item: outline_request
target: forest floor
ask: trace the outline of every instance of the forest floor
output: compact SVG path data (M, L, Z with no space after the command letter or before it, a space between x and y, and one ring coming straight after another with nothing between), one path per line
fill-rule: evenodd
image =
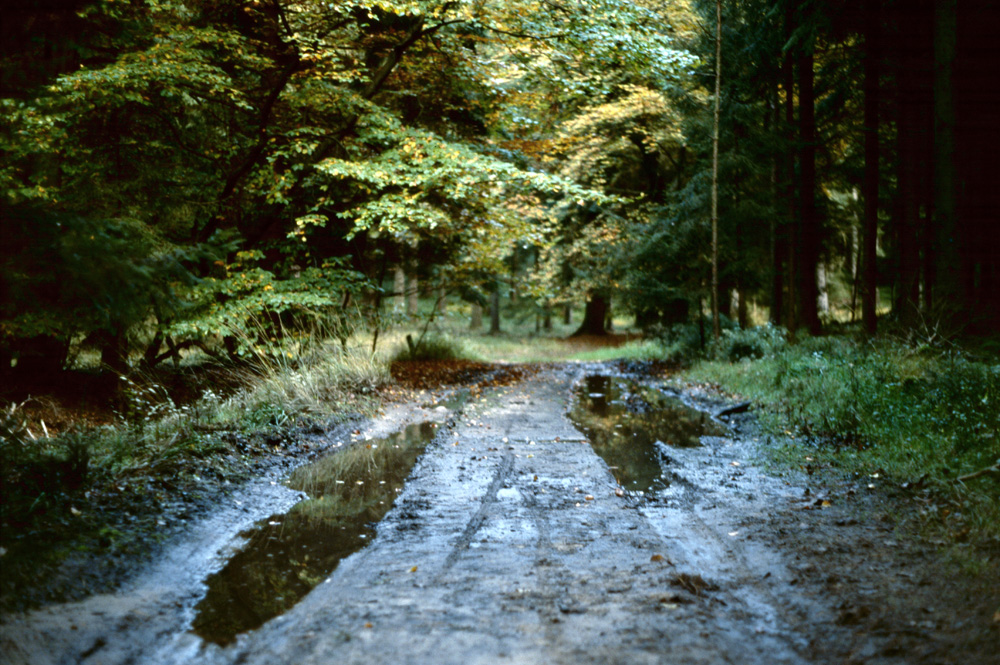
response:
M621 376L626 368L614 363L570 363L502 369L502 380L481 381L485 368L454 365L453 376L419 364L397 373L406 394L376 419L305 435L280 457L259 466L254 479L207 493L212 498L116 591L7 616L0 625L0 663L380 663L885 663L995 663L1000 647L1000 578L995 565L974 565L910 526L918 505L912 496L874 491L864 481L850 482L794 470L770 468L750 414L732 418L723 434L703 437L699 446L674 446L660 457L666 486L654 495L641 495L617 485L612 464L598 456L567 412L587 376ZM245 530L288 509L303 496L281 483L291 469L335 449L334 456L420 422L432 422L432 439L366 546L343 559L299 603L264 624L217 645L192 632L209 577L220 571L246 541ZM679 393L684 403L713 414L726 405L725 399L692 385ZM662 385L660 373L643 368L639 384ZM459 401L454 386L478 377Z

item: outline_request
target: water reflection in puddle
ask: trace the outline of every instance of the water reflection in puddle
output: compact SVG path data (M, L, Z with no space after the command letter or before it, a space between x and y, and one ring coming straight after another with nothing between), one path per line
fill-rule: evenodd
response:
M668 396L657 389L620 378L604 376L588 376L584 383L576 388L574 405L569 415L571 420L585 432L595 451L609 466L619 484L626 490L654 493L667 487L655 444L658 440L672 446L697 446L702 435L725 435L728 431L705 413L686 406L680 400Z
M307 494L309 498L297 504L286 513L270 516L242 534L247 543L222 570L207 579L208 593L197 606L192 630L206 640L223 645L232 642L237 634L257 628L268 620L287 611L335 569L340 560L360 549L375 535L374 525L388 512L421 453L436 433L436 423L422 423L385 438L361 442L297 469L289 478L288 485Z

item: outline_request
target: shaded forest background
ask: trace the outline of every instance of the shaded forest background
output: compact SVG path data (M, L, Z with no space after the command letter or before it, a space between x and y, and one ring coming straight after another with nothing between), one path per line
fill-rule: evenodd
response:
M1000 329L1000 183L994 163L1000 139L1000 8L996 0L720 0L377 0L355 3L285 0L28 0L3 6L0 31L0 555L4 557L0 611L113 586L117 562L139 559L193 498L259 472L260 459L304 453L302 435L441 388L465 399L534 370L485 360L640 359L649 373L688 363L683 379L739 396L766 437L769 459L816 474L826 470L865 492L905 493L899 514L975 563L994 587L1000 542L1000 379L995 332ZM593 350L612 322L636 324L624 334ZM390 364L378 344L401 350ZM711 340L716 309L723 334Z
M4 8L1 73L3 126L0 372L57 372L83 348L97 349L104 367L122 375L135 363L153 366L194 347L220 357L248 354L262 337L294 333L321 318L341 335L389 326L395 295L445 295L496 312L501 298L547 323L568 304L587 302L582 332L602 333L611 312L630 313L646 328L700 319L711 296L710 195L715 4L690 1L396 1L355 4L281 0L119 1L35 0ZM844 322L861 321L870 334L881 324L926 335L997 330L1000 187L993 161L1000 138L998 3L910 0L794 2L722 1L719 158L719 304L722 314L741 328L768 321L814 334Z

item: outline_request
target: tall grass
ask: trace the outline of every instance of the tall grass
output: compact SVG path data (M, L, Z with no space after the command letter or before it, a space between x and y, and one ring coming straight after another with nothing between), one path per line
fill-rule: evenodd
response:
M156 535L158 507L166 492L196 492L205 477L233 477L247 472L247 458L267 452L296 425L342 417L347 412L374 414L377 400L376 390L390 380L386 362L372 355L365 342L323 337L321 327L305 335L287 335L275 340L255 340L255 355L212 372L225 375L226 389L206 389L199 399L178 405L154 374L137 371L121 379L117 399L117 416L114 424L63 432L54 437L36 438L16 404L0 411L0 520L5 524L0 539L5 574L0 589L0 608L22 607L39 597L30 592L76 550L91 548L129 549ZM125 526L118 517L124 510L131 514Z
M955 498L964 508L964 519L978 533L1000 540L1000 483L996 474L988 473L962 481L962 477L1000 463L1000 365L953 350L941 351L919 350L891 340L862 342L843 337L810 338L797 345L779 347L761 359L732 362L716 360L698 362L685 375L690 380L713 382L758 403L759 421L766 431L792 437L799 456L808 455L848 473L900 485L930 486Z

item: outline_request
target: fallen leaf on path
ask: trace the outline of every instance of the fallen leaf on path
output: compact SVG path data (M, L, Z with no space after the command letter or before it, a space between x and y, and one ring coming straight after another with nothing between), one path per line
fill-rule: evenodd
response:
M665 557L661 554L655 554L651 556L650 561L652 562L656 562L663 561Z
M685 573L681 573L675 576L671 584L681 587L693 594L700 596L702 590L713 590L718 587L702 579L702 576L697 574L693 575Z
M418 568L418 566L414 565L410 570L410 571L408 572L413 573L417 572Z

